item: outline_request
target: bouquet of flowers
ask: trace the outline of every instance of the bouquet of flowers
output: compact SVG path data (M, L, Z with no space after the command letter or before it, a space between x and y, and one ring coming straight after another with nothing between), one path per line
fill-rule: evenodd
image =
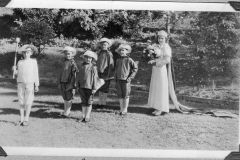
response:
M143 50L143 53L142 58L146 60L147 61L155 60L157 57L156 52L155 54L154 47L151 45L149 46Z

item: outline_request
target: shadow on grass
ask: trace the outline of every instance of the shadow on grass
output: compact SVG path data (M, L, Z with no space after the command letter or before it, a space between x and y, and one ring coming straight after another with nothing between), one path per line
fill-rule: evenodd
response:
M12 124L16 126L18 125L18 123L10 121L2 120L0 120L0 124L1 122L4 123Z
M2 92L1 91L0 96L17 96L17 92Z
M0 108L0 115L8 115L13 114L17 115L20 114L19 109L11 108Z
M53 96L51 95L56 96L58 95L61 96L60 92L54 91L38 91L40 92L36 92L34 93L35 97L40 96L48 95L49 96ZM10 91L4 92L0 91L0 96L17 96L17 92L17 88L15 88L16 91ZM0 86L2 89L3 87ZM8 88L10 87L5 87Z

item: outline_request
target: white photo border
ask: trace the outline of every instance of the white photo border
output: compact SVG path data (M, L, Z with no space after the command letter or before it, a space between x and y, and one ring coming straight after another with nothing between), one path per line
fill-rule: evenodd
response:
M236 12L229 3L196 3L174 2L166 2L156 1L152 2L146 1L90 1L65 0L12 0L5 8L60 8L91 9L114 9L137 10L160 10L181 11L206 11L229 12ZM45 156L71 156L94 157L112 157L147 158L194 158L199 159L203 158L220 159L224 158L229 155L233 151L225 151L185 150L167 150L145 149L114 149L82 148L52 148L20 147L12 147L2 146L2 147L8 156L14 155ZM240 123L239 126L240 129ZM240 134L239 137L240 140Z

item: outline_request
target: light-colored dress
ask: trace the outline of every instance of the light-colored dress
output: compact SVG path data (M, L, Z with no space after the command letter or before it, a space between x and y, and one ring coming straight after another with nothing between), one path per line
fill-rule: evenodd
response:
M160 46L161 45L154 45L154 50L158 57L155 61L156 61L156 64L152 66L152 72L150 86L148 101L148 106L151 108L157 109L157 110L165 112L169 112L169 85L168 74L166 66L166 64L170 63L170 60L172 53L170 46L166 43L165 43Z

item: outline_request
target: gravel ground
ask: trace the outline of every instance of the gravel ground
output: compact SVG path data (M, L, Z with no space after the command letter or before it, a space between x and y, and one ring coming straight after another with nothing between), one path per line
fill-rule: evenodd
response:
M62 99L57 90L50 88L40 87L40 92L36 93L28 128L19 126L19 118L20 120L16 90L16 85L5 83L0 83L0 124L1 128L0 133L0 138L1 146L28 147L56 147L87 148L109 148L126 149L130 148L139 149L157 149L212 150L238 150L238 142L239 124L238 119L212 117L207 115L182 114L172 110L170 114L159 117L151 116L152 110L146 107L147 97L132 97L130 104L129 113L125 118L114 114L118 109L118 102L115 96L110 96L107 107L103 109L93 109L91 121L88 124L75 122L81 113L80 104L80 99L77 94L72 109L72 114L70 118L59 117L58 115L63 109ZM96 102L98 97L94 97Z

